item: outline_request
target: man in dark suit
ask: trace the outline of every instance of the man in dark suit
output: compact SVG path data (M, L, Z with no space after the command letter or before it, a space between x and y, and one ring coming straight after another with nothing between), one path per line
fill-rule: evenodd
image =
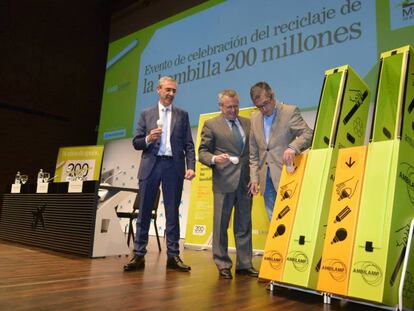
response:
M219 93L219 103L221 111L220 115L205 122L201 135L201 142L199 148L199 161L213 169L214 212L213 221L213 258L219 270L219 277L225 279L232 279L232 262L228 254L228 242L227 231L232 210L234 206L234 220L233 224L237 255L236 266L236 274L246 275L257 277L258 273L252 266L252 246L251 197L248 193L249 175L249 141L250 123L249 119L238 116L239 110L239 96L234 90L226 89Z
M151 213L157 191L161 183L165 209L166 221L167 253L167 268L185 272L190 271L190 266L184 264L179 255L179 239L180 235L179 220L179 207L181 199L184 178L190 180L195 177L195 154L188 114L187 112L172 105L176 93L177 83L173 78L166 76L160 78L157 88L157 92L159 96L159 101L157 105L143 110L140 116L136 134L133 140L134 149L142 150L141 161L138 174L140 194L139 214L137 220L136 238L134 244L134 256L130 262L124 266L124 271L130 271L144 268L146 249L148 242L148 234L151 218Z

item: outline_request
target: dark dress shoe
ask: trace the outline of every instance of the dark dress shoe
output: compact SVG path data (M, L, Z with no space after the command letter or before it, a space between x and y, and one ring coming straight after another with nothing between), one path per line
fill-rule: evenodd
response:
M251 267L247 269L236 269L236 274L241 275L246 275L252 277L258 277L259 272L252 267Z
M142 269L144 269L145 265L145 260L144 256L134 256L128 264L124 265L124 268L123 266L124 271L132 271Z
M175 271L187 272L191 270L191 267L183 263L183 262L179 256L172 256L174 257L169 257L167 260L167 268L177 270Z
M224 268L225 269L220 269L219 272L219 277L222 279L233 279L232 274L230 269Z

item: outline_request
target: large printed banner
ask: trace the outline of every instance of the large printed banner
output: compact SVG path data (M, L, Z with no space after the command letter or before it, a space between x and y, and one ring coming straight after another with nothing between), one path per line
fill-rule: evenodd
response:
M141 111L157 102L156 84L159 77L165 75L173 75L179 84L175 103L189 112L191 126L197 126L199 115L216 111L216 95L221 89L229 87L237 90L241 97L241 107L250 107L249 87L258 81L267 81L274 87L279 100L294 104L304 110L316 110L325 69L350 64L362 77L371 89L375 89L379 52L414 43L414 20L413 1L391 0L364 1L360 0L317 0L313 1L285 0L276 1L266 0L212 0L113 42L109 46L98 142L132 137Z
M212 243L213 211L212 170L198 161L196 164L196 176L192 181L190 199L190 203L188 215L185 247L211 247ZM262 195L258 195L253 198L252 219L252 235L253 249L259 250L263 251L268 231L269 223L264 206ZM205 121L218 115L219 112L200 115L196 149L197 151L200 141L201 131ZM229 243L229 247L235 247L233 231L233 217L228 228ZM250 118L251 114L255 108L240 109L240 115L246 117Z
M81 146L79 147L60 147L58 155L56 165L54 181L57 182L63 182L71 180L99 180L104 147L102 146Z

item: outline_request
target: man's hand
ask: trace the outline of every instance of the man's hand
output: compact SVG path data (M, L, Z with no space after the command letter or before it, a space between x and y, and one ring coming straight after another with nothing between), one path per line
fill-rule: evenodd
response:
M294 157L295 159L295 154L296 154L294 150L290 148L287 148L284 152L283 156L283 160L286 165L292 165L293 163Z
M217 164L223 164L229 161L230 161L229 158L230 156L226 153L222 153L224 154L216 155L214 157L214 163Z
M150 131L150 133L146 136L146 140L148 143L152 143L156 141L160 138L162 133L162 129L160 128L155 128Z
M195 173L192 169L188 169L185 174L185 179L190 180L191 180L195 177Z
M257 182L249 182L248 187L248 193L251 195L255 195L259 192L258 190L258 186Z

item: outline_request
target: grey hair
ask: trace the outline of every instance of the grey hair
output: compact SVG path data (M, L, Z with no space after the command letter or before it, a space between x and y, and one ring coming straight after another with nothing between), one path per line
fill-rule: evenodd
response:
M218 101L220 106L222 105L222 101L224 96L232 97L233 98L237 98L235 99L240 100L239 95L235 90L231 89L223 89L218 95Z

